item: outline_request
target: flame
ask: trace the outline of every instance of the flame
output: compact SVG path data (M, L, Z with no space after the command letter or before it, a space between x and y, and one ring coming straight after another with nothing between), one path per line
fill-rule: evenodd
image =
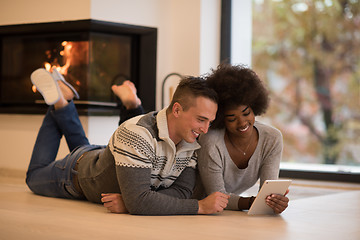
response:
M48 62L45 62L44 65L45 69L50 72L51 72L53 68L56 68L62 75L66 75L67 73L67 71L70 65L71 53L72 43L67 41L63 41L60 45L64 47L64 50L60 51L60 56L64 57L66 60L66 62L64 66L60 66L56 57L52 63ZM49 53L50 55L50 51L48 51L45 53L49 56L47 57L50 58Z
M73 42L63 41L60 45L64 48L59 52L60 56L64 59L65 63L62 67L60 61L56 56L52 58L52 51L48 49L45 53L48 59L53 59L52 62L44 62L44 67L47 71L52 72L55 67L59 73L66 76L68 72L68 69L72 64L76 66L84 63L88 58L88 52L89 46L87 42ZM33 84L32 89L33 93L37 93L37 89ZM82 85L78 79L74 82L78 86Z
M48 59L53 59L52 62L45 62L44 65L45 69L50 72L55 68L57 69L59 73L65 76L68 74L68 70L71 65L77 66L85 63L86 64L88 60L89 43L85 41L85 42L80 41L80 42L74 41L76 42L64 41L60 44L63 48L59 53L59 54L64 62L60 61L56 56L53 58L51 57L52 51L48 50L45 53ZM78 87L82 83L77 79L75 83ZM32 91L36 92L36 88L34 86Z
M47 71L51 71L50 70L52 67L50 63L46 62L44 65L44 66Z
M56 58L52 63L46 62L44 64L45 69L48 71L52 71L53 68L56 68L61 74L66 76L67 74L68 69L70 66L72 59L72 54L73 54L72 50L73 44L72 42L64 41L60 45L64 48L61 52L60 50L60 56L64 57L65 61L65 64L62 66L61 67ZM45 53L48 54L50 53Z

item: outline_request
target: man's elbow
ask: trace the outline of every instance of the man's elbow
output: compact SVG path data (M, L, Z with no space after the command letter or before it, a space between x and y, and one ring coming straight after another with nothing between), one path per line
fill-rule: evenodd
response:
M161 209L159 212L159 209L155 210L157 209L150 207L146 207L139 205L135 206L131 206L127 207L129 214L134 215L162 215L161 213Z
M155 203L150 203L152 202L148 200L150 199L144 199L140 197L139 196L136 200L130 201L126 201L125 204L129 214L134 215L162 215L158 213L161 212L161 209L157 208Z

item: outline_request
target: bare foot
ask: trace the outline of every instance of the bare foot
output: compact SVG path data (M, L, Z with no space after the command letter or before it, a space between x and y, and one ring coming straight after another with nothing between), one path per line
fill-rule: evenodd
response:
M122 102L126 109L133 109L138 107L141 105L141 101L138 97L137 95L137 91L135 86L131 81L127 80L125 81L124 81L122 85L113 85L111 88L115 95L120 98L121 102Z

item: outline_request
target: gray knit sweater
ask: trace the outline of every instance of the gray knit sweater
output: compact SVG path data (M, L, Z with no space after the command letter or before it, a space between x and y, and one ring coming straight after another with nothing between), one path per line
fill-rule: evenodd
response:
M281 161L283 145L282 135L280 131L272 127L256 121L255 126L259 133L259 140L255 151L249 161L248 167L244 169L240 169L235 165L230 156L225 145L224 139L225 129L213 130L201 137L199 142L201 146L199 153L198 163L201 178L207 194L218 191L230 194L230 198L229 203L226 209L238 210L238 201L241 193L253 186L260 177L260 187L265 180L274 179L278 179L280 161Z
M89 201L100 202L100 193L121 193L126 207L131 214L150 215L191 214L197 214L198 208L198 200L190 199L195 184L197 157L195 151L201 147L197 142L189 143L181 141L176 147L169 136L166 113L166 108L158 112L153 112L133 118L125 122L116 130L105 149L92 151L84 155L79 164L79 182L85 196Z

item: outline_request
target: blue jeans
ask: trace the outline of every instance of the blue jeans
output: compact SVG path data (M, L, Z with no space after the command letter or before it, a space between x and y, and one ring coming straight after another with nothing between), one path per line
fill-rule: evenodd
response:
M78 173L73 169L77 160L83 153L99 147L95 145L90 145L82 126L76 109L74 104L71 100L67 106L61 109L55 110L53 106L49 107L39 131L34 147L27 173L26 182L29 188L36 194L52 197L79 199L84 198L75 188L72 181L73 175ZM57 154L62 136L64 135L70 152L66 157L60 160L55 159Z

